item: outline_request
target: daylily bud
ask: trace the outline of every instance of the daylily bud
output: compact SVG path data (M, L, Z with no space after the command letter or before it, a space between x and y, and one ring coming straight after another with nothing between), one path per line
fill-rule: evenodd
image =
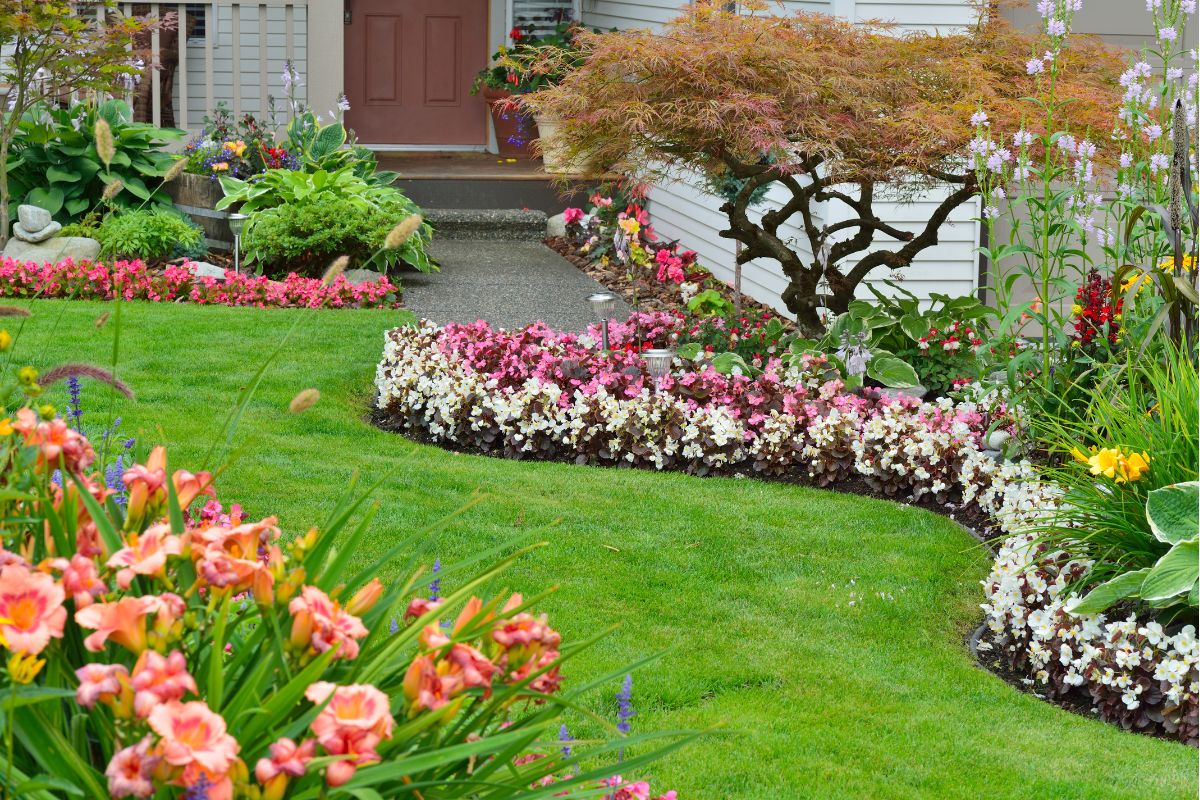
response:
M348 613L359 616L367 612L376 605L383 593L383 586L379 578L374 578L356 592L346 605L345 609Z
M308 647L311 640L313 623L311 616L307 611L302 611L295 614L293 621L290 637L290 642L293 647L298 650L304 650Z

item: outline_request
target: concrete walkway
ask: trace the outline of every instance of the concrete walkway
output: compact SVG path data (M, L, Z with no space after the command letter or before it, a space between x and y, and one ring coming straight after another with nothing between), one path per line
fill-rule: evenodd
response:
M483 318L495 327L514 328L539 320L559 329L581 331L596 320L586 300L587 295L605 288L539 242L436 239L429 251L441 263L442 272L432 274L404 273L403 278L405 306L415 314L440 324L450 321L469 323ZM619 300L615 318L623 318L629 314L628 306Z

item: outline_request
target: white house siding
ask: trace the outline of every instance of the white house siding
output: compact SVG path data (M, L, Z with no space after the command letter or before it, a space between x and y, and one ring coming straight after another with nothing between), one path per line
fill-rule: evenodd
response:
M679 181L653 187L649 195L655 228L663 238L680 240L684 246L696 250L702 263L723 281L732 282L735 243L716 234L728 225L718 209L720 202L692 181ZM903 288L926 300L931 293L970 294L978 285L977 258L973 252L978 240L978 206L974 201L959 208L939 233L939 244L923 252L912 265L901 272ZM775 8L781 14L804 10L834 13L860 21L871 19L893 22L904 30L947 31L972 22L972 8L967 0L924 0L920 2L832 0L825 2L798 2L794 0ZM655 27L676 16L683 3L673 1L583 0L583 22L598 27ZM742 267L742 288L746 294L783 311L780 294L787 284L776 262L757 260ZM913 203L874 203L884 220L916 232L940 199L935 195ZM798 229L791 230L796 245L806 257L810 257L807 239ZM838 212L838 203L817 210L818 225L837 220L823 217ZM885 270L876 270L870 277L875 283L893 276ZM785 198L782 190L768 197L768 202L780 202ZM860 287L860 295L871 296L866 287ZM890 240L882 236L876 244L884 244ZM843 262L844 269L852 267L854 262Z
M211 17L215 21L206 39L192 38L186 44L186 59L181 47L181 63L176 72L173 100L177 125L196 132L201 128L203 116L211 114L217 102L223 102L238 116L248 113L264 118L268 110L268 96L275 96L280 121L286 119L286 99L281 77L286 60L291 59L304 81L295 91L299 100L307 100L308 66L308 9L303 3L287 6L276 2L262 4L248 0L238 5L205 3ZM335 97L312 97L312 101L319 114L334 106ZM234 41L235 13L238 27L238 88L234 88L235 60ZM181 111L180 84L185 76L186 65L186 115ZM207 76L208 49L211 44L212 70L211 93ZM265 72L262 61L265 43ZM340 35L340 30L327 35Z

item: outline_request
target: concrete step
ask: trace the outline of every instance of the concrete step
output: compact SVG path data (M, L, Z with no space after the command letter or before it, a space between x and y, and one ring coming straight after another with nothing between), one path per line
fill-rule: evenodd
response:
M422 207L453 209L526 209L540 210L552 215L569 206L582 206L586 204L589 189L594 183L574 182L565 188L554 184L549 178L540 180L526 179L508 180L463 178L437 179L423 176L419 178L402 177L394 184L408 197Z
M423 209L425 218L433 227L435 240L517 241L540 242L546 235L547 213L540 210L516 209L494 209L428 208Z

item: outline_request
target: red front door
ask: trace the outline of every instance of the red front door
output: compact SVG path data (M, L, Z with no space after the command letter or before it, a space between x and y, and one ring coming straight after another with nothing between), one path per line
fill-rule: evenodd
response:
M351 107L346 118L362 143L370 144L485 145L487 109L482 97L468 94L472 81L487 59L487 0L345 0L347 11L345 31L345 54L346 90Z

